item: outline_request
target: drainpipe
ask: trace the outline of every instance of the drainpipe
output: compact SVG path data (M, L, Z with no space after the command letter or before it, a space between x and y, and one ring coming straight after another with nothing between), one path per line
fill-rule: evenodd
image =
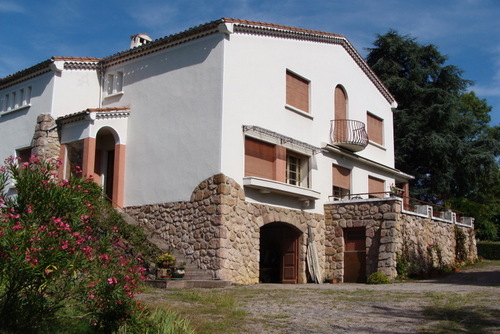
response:
M99 64L99 81L100 85L99 90L99 95L98 108L101 108L102 106L102 89L104 86L104 67L102 61L100 61Z

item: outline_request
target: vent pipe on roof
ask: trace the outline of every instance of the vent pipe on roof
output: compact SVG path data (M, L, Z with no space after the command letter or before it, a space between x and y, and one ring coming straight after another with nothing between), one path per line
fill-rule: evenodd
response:
M139 33L141 34L138 34L131 36L131 42L130 47L131 49L137 47L144 45L152 41L152 38L148 35L144 33Z

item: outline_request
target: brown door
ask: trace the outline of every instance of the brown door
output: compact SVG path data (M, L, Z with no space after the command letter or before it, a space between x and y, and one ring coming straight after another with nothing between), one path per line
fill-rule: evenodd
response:
M360 228L348 228L344 229L344 243L345 241L344 250L344 282L366 282L366 240L365 227Z
M282 283L289 284L296 284L298 280L298 239L290 235L284 235L283 238L282 272Z
M105 193L108 199L112 201L113 199L113 188L114 168L115 151L111 150L107 152L106 178L105 183Z
M293 228L283 223L272 223L262 227L260 235L260 281L263 283L286 283L291 284L298 283L298 260L299 238L301 233Z
M335 89L334 104L335 108L334 113L335 126L334 130L335 136L335 140L341 142L346 141L348 137L347 128L347 98L344 90L338 85Z

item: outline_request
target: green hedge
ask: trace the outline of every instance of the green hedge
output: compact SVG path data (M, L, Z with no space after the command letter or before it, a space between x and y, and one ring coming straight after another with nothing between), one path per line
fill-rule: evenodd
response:
M482 242L478 242L477 244L478 256L483 258L485 259L496 260L500 260L500 242L488 242L484 241Z

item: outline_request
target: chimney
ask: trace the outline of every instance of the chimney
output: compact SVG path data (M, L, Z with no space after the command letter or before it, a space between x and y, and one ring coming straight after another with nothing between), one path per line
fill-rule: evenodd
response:
M130 48L133 48L141 46L146 44L152 41L152 38L148 35L144 33L138 33L140 34L132 35L131 37L131 41Z

